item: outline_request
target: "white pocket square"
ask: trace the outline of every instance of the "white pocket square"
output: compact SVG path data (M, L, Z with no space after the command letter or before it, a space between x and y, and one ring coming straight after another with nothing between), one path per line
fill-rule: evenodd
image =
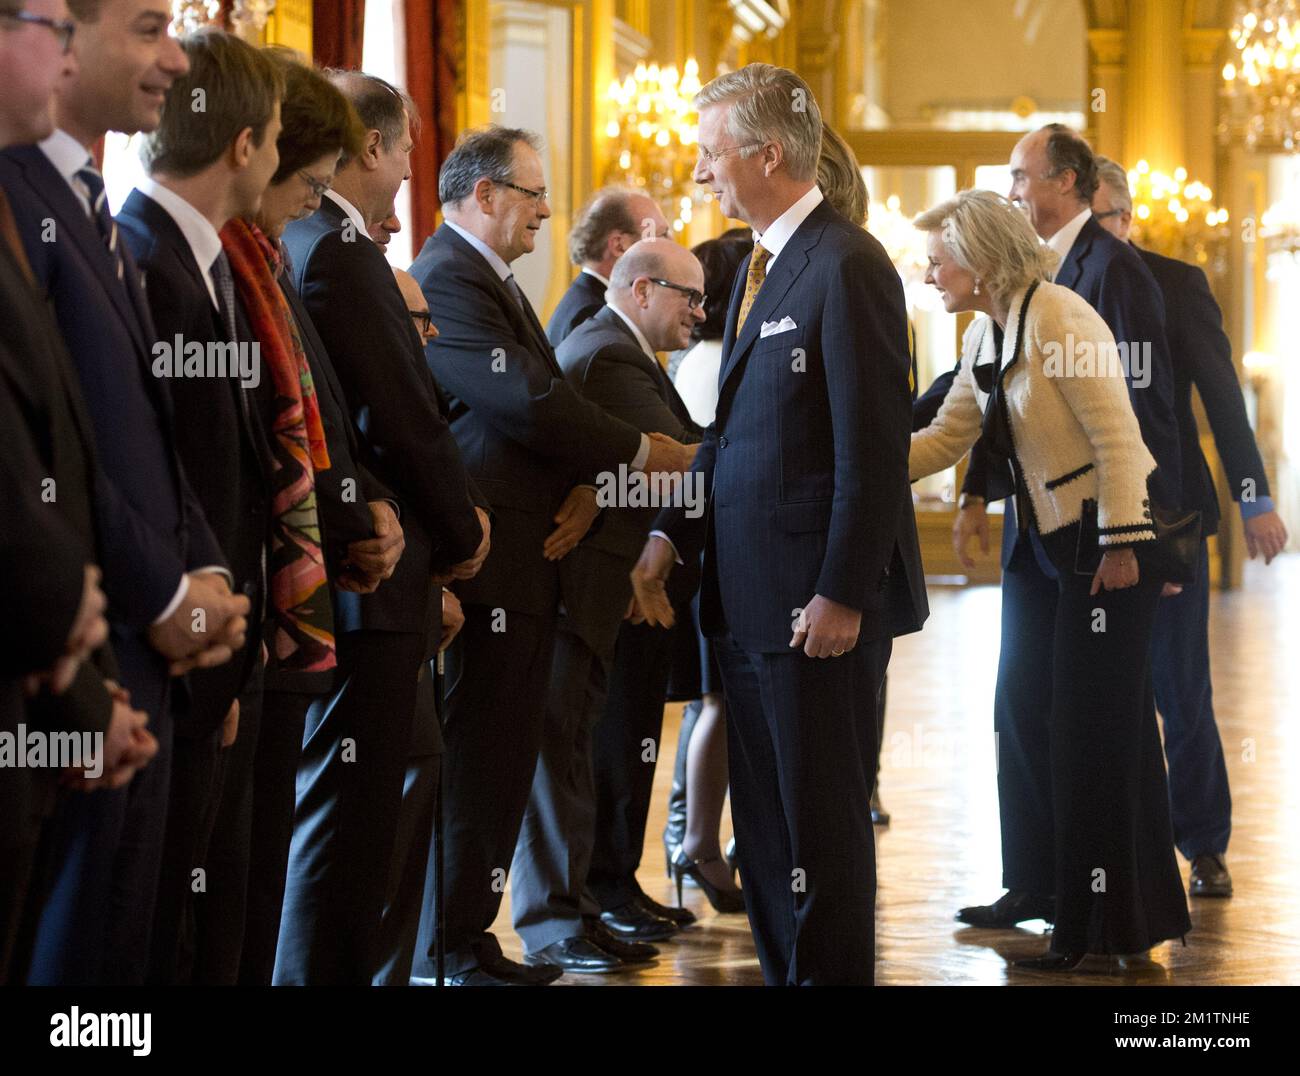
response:
M760 331L760 338L765 338L769 336L789 331L797 328L796 324L791 317L785 316L778 322L763 322Z

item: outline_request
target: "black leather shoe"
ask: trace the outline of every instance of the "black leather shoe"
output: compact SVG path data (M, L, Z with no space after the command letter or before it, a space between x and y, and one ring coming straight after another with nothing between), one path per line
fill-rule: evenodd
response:
M486 986L493 987L522 986L531 985L521 981L504 979L486 972L479 968L475 968L468 971L446 976L444 980L446 986ZM436 979L412 978L411 985L436 985Z
M667 919L679 927L689 926L695 922L697 918L693 912L683 907L672 907L661 904L655 901L642 891L634 900L645 910L651 914L660 918Z
M553 965L567 972L583 974L601 974L622 970L629 967L624 961L585 936L575 936L552 943L534 954L526 954L525 961L531 965Z
M1205 854L1193 857L1191 866L1190 892L1192 896L1220 898L1227 898L1233 896L1233 883L1225 861L1221 855Z
M890 813L884 809L880 796L878 786L872 793L870 800L870 809L872 821L874 825L883 826L889 826L891 818Z
M660 952L658 948L650 944L619 939L597 916L584 916L583 921L585 934L600 947L618 957L630 965L642 964L653 962Z
M1025 958L1013 961L1015 967L1026 970L1057 972L1064 972L1072 970L1080 964L1087 954L1080 952L1056 952L1051 951L1039 957Z
M991 905L964 907L954 917L959 921L978 928L1010 928L1023 921L1040 918L1053 923L1055 912L1055 899L1013 890L1008 892Z
M667 939L674 935L679 929L676 923L651 913L634 900L617 908L602 912L599 919L618 939L649 942Z
M562 976L563 968L552 964L539 961L535 963L521 964L513 961L500 954L480 957L479 970L497 978L518 983L522 985L547 985Z

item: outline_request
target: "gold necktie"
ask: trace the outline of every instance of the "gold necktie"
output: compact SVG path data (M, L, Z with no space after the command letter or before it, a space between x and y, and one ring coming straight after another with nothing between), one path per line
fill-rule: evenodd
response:
M765 279L766 266L772 254L766 249L759 242L755 244L747 274L745 291L738 316L736 331L737 338L742 331L746 318Z

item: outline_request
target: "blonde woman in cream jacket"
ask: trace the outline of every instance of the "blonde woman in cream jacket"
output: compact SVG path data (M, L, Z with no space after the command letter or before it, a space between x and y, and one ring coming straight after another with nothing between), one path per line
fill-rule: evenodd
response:
M1089 954L1134 955L1191 928L1173 843L1163 759L1149 671L1150 641L1162 580L1143 572L1135 551L1155 538L1147 481L1156 464L1143 442L1112 336L1103 319L1076 293L1050 282L1057 256L1040 243L1025 215L1003 197L986 191L965 191L917 218L915 226L928 234L929 282L940 291L947 311L980 313L965 335L961 368L935 421L912 437L910 472L913 480L954 465L985 431L985 443L1011 463L1020 529L1014 555L1049 561L1057 592L1037 595L1032 603L1004 601L998 688L1024 677L1051 677L1053 702L1050 714L1012 714L998 734L1000 752L1039 736L1047 739L1051 773L1036 808L1044 870L1055 882L1039 913L1056 924L1047 953L1015 963L1034 970L1069 971ZM1016 641L1022 632L1049 632L1053 640L1051 668L1030 667ZM1080 521L1086 500L1096 502L1099 550L1079 550ZM1026 822L1003 814L1003 829ZM1096 571L1079 573L1098 554Z

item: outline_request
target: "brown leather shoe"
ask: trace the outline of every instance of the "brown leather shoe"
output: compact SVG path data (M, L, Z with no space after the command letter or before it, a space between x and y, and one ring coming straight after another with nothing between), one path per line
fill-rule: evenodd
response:
M1222 855L1204 854L1192 858L1189 890L1192 896L1197 897L1230 898L1233 894L1233 884L1225 861Z

